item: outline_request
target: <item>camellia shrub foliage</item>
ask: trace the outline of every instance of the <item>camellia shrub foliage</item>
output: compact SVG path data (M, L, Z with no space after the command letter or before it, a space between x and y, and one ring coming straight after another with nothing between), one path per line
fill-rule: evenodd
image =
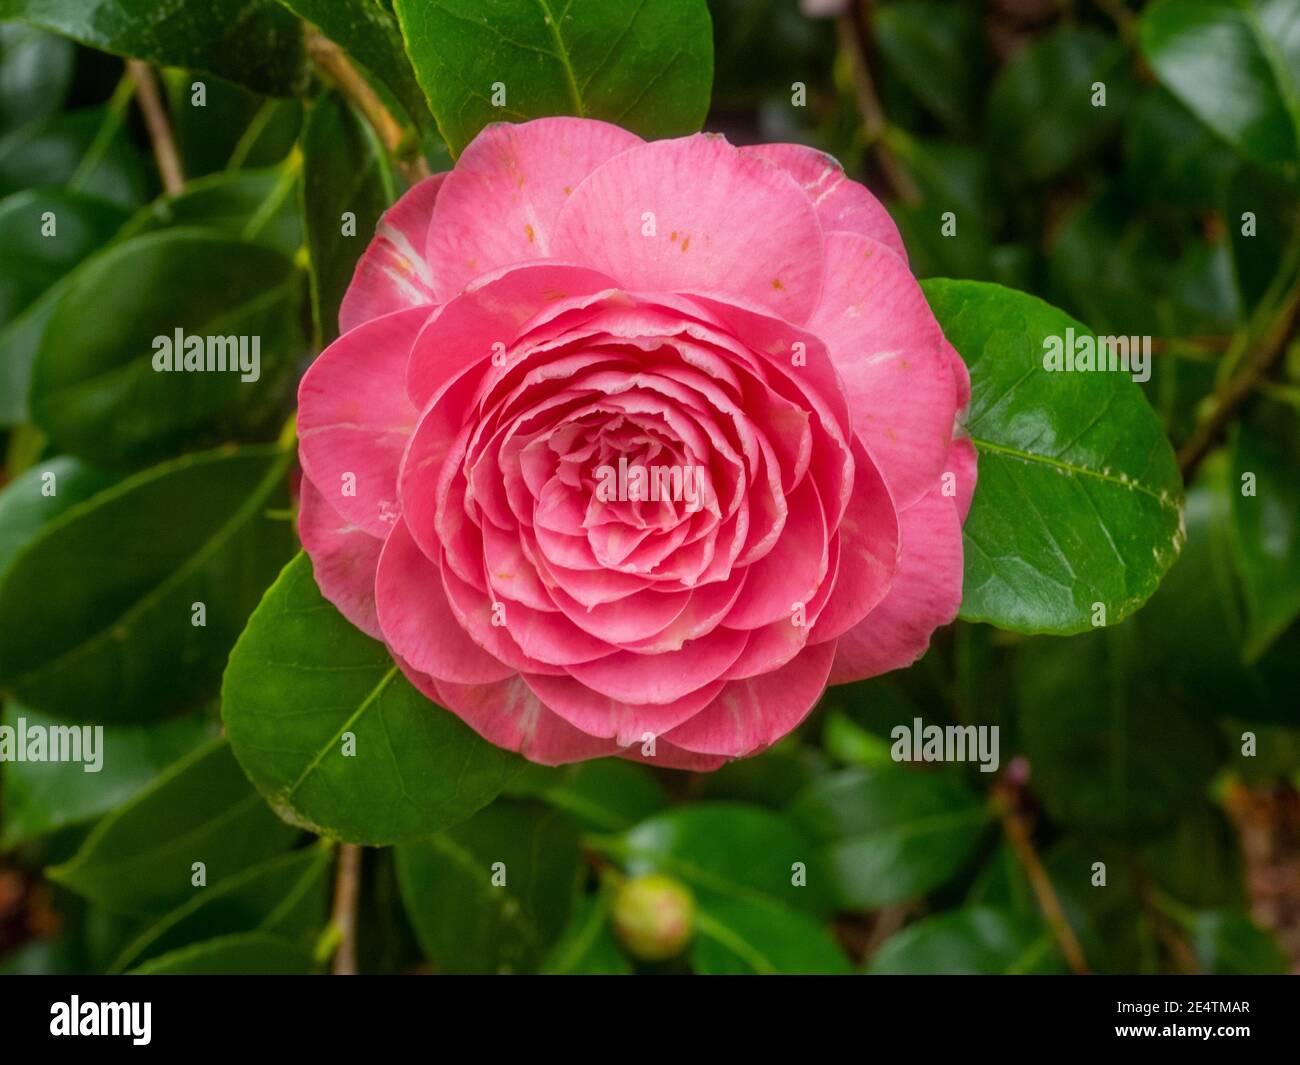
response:
M0 0L0 967L9 972L298 973L1277 973L1300 965L1294 840L1300 837L1300 14L1293 0L1158 0L1150 4L911 0L257 0Z

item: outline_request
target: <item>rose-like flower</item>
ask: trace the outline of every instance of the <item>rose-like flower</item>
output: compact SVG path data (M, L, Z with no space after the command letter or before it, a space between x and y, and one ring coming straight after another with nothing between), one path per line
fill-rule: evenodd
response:
M388 212L360 262L339 314L343 335L316 360L300 385L301 535L323 593L357 626L386 643L413 684L493 743L549 765L612 754L701 770L759 751L796 727L827 686L910 665L959 607L962 570L961 528L975 480L975 449L955 431L970 383L907 267L899 235L881 204L822 153L790 144L737 149L715 134L648 143L610 124L556 118L486 128L449 171L416 185Z

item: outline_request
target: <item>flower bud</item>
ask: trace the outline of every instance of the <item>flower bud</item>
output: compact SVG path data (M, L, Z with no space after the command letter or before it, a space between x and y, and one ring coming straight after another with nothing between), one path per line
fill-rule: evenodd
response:
M629 879L620 886L611 911L616 937L633 957L642 961L664 961L681 953L690 940L694 930L695 906L693 896L684 884L666 875L650 874Z

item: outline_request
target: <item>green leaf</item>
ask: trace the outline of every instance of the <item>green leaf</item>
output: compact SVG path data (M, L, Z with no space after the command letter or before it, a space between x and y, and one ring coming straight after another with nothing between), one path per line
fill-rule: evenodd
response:
M983 907L971 907L920 920L887 940L871 960L866 971L873 975L890 974L1006 975L1058 973L1066 971L1048 929L1039 922L1016 914Z
M118 239L125 239L173 227L204 230L231 240L247 240L275 249L291 259L302 244L302 227L294 197L288 194L283 183L293 174L282 167L264 169L221 172L189 181L179 194L160 197L137 212L123 229Z
M830 889L827 870L816 859L814 842L788 818L758 807L726 802L711 802L676 808L647 819L611 845L611 851L621 857L629 876L662 871L688 884L706 910L713 899L764 900L823 916L829 911ZM806 886L798 886L799 879L806 879Z
M81 169L103 127L118 124L118 120L102 107L58 113L27 123L0 138L0 197L35 186L55 186L67 184L75 178L77 191L126 207L132 207L145 198L147 180L143 162L122 128L113 129L99 156L82 173ZM0 0L0 13L5 2Z
M506 789L512 795L536 797L566 812L582 827L596 831L618 831L626 829L664 808L668 802L662 788L652 773L644 766L621 759L605 758L559 768L552 768L529 763Z
M711 25L706 0L645 0L634 5L611 4L604 0L455 0L396 0L395 6L407 50L441 132L456 155L487 125L496 121L519 121L552 115L573 115L611 121L650 139L687 134L698 130L708 111L712 75ZM494 107L493 96L503 86L505 103Z
M1245 913L1216 911L1196 913L1191 919L1189 931L1192 945L1204 972L1219 975L1282 975L1288 972L1287 958L1272 935L1256 926Z
M871 8L870 20L876 43L888 67L935 116L955 131L972 127L984 80L980 12L975 5L955 5L929 0L905 0Z
M287 7L318 28L388 87L414 122L422 126L427 125L429 118L427 104L405 52L397 20L386 7L374 0L279 0Z
M343 297L352 280L358 259L374 234L382 214L395 198L393 177L386 153L369 125L338 96L330 93L312 107L302 141L303 160L302 207L310 256L313 310L320 346L327 345L339 335L338 310ZM344 213L350 215L345 232Z
M276 975L309 975L316 969L316 963L309 952L285 939L261 933L244 933L219 937L165 954L131 971L128 975L226 975L249 976Z
M1066 171L1106 138L1120 119L1133 91L1131 60L1121 42L1095 29L1064 26L1044 35L1021 49L999 74L990 93L987 111L988 141L1012 176L1033 182L1046 180ZM1094 84L1104 83L1106 106L1093 106Z
M23 341L33 321L39 322L38 336L54 302L47 294L83 260L110 240L128 217L124 208L107 201L61 189L31 189L13 194L0 202L0 425L13 424L26 420L27 397L35 345ZM46 227L47 212L52 215L53 234Z
M117 722L155 718L210 698L235 638L293 544L289 523L267 517L267 510L287 507L286 472L292 453L268 447L226 448L174 461L132 476L60 514L17 554L0 581L0 685L28 705L66 719ZM205 604L205 625L194 625L198 603Z
M213 885L286 848L295 835L292 829L277 820L252 790L224 740L204 747L171 767L144 792L100 822L70 860L47 871L51 879L111 910L136 914L164 912L209 889L192 885L193 863L204 862L207 883Z
M576 830L563 814L534 803L500 800L460 825L430 839L396 847L398 877L404 903L425 954L439 971L457 973L499 973L524 971L534 967L563 930L582 865Z
M990 816L988 808L949 775L890 766L877 769L851 769L818 778L796 801L790 813L822 846L822 865L828 869L840 908L871 909L923 895L947 882L965 865L980 842Z
M269 168L284 161L297 141L303 119L303 102L298 98L269 99L228 82L191 71L167 67L159 72L164 87L174 135L188 185L198 178L246 168Z
M1171 203L1197 210L1208 210L1217 205L1224 186L1236 164L1235 155L1170 93L1161 87L1153 87L1143 94L1130 114L1125 133L1125 163L1124 184L1134 197L1156 205Z
M1277 278L1288 253L1300 240L1300 199L1293 185L1275 176L1249 166L1243 166L1229 179L1224 196L1224 215L1230 239L1234 272L1243 307L1249 311L1259 305Z
M634 971L632 963L620 949L610 930L609 917L613 894L607 890L594 895L581 896L576 902L568 924L548 953L540 971L547 975L631 975Z
M976 282L933 280L922 285L945 333L970 368L973 392L966 427L979 452L979 477L973 505L964 529L965 581L961 617L1021 632L1071 634L1092 628L1097 603L1105 607L1105 623L1113 625L1136 610L1152 593L1182 547L1181 480L1170 444L1138 385L1122 372L1049 372L1044 368L1045 338L1092 335L1084 326L1030 295Z
M1071 827L1105 836L1146 837L1170 827L1179 814L1202 801L1219 759L1213 734L1181 702L1171 699L1159 671L1152 671L1146 645L1127 625L1063 640L1034 640L1021 648L1018 666L1021 672L1019 723L1024 749L1032 767L1035 790L1053 817Z
M57 112L63 106L72 85L75 56L75 44L63 38L22 24L0 24L0 135L23 123Z
M0 19L19 19L73 38L91 47L160 63L205 71L271 94L284 95L303 89L308 75L298 21L272 0L212 0L175 7L150 0L0 0Z
M757 899L718 899L697 916L697 930L690 957L694 970L701 975L848 974L851 970L846 957L825 929L809 915L769 901Z
M108 465L140 464L237 434L264 435L281 413L290 372L300 349L297 314L301 277L291 260L271 248L194 229L178 229L146 234L116 245L87 263L52 312L34 365L30 401L34 419L60 449ZM174 360L184 360L194 337L205 342L214 369L197 372L154 368L163 337ZM185 341L176 345L178 329Z
M223 684L222 716L236 754L255 785L284 820L330 838L379 845L426 836L461 821L492 800L522 763L520 759L483 741L456 717L431 703L404 678L384 645L352 626L320 595L305 553L290 562L258 606L230 657ZM355 755L344 754L346 734L355 736Z
M1247 632L1243 650L1246 661L1255 662L1278 636L1300 615L1300 419L1293 410L1273 403L1234 430L1231 448L1231 470L1228 495L1232 519L1232 546L1247 608Z
M73 457L59 456L43 461L25 471L0 490L0 577L4 573L20 549L37 536L43 527L65 511L109 487L119 479L117 475L88 465Z
M1300 23L1291 0L1161 0L1145 9L1139 26L1142 54L1163 84L1214 131L1248 159L1265 166L1300 160Z
M0 845L10 847L69 826L89 821L137 796L169 766L216 734L215 722L202 716L188 715L142 726L105 727L98 745L100 769L89 773L84 762L5 762L0 780L4 814ZM51 729L65 723L10 701L4 712L4 724L16 728L22 718L28 727Z
M274 857L227 878L200 893L152 925L131 942L110 967L110 973L122 972L200 940L238 933L263 932L282 936L305 949L310 949L327 915L332 848L321 841L312 846Z

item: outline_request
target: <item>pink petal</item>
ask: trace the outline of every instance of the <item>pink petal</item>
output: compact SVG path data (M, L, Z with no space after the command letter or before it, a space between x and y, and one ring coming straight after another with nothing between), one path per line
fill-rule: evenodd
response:
M643 142L632 133L600 121L552 116L520 124L497 123L486 127L462 153L441 192L428 227L428 252L434 288L441 302L450 299L475 278L503 266L552 256L551 244L555 220L567 198L586 176L607 160Z
M559 213L552 250L557 258L589 264L615 278L621 287L660 293L713 289L746 298L794 322L804 322L817 304L822 282L822 235L812 204L791 178L778 169L739 152L717 134L701 134L680 139L659 141L631 148L598 167L575 191Z
M950 444L957 405L957 384L943 348L944 339L921 290L905 264L884 245L858 234L834 233L826 237L827 282L823 298L809 325L828 345L853 412L855 431L877 464L899 508L908 507L934 484L943 466Z
M479 365L490 369L493 353L507 350L524 324L556 302L609 289L613 283L609 277L587 267L550 262L508 267L480 276L473 285L445 304L430 320L413 345L406 381L412 402L422 409L447 383L465 372L467 367Z
M906 262L907 254L896 225L883 205L866 187L848 178L839 162L828 154L800 144L763 144L741 148L742 152L764 159L789 173L800 185L813 203L825 233L844 231L862 234L887 245Z
M955 500L944 496L938 485L899 516L901 545L899 567L888 595L863 621L840 636L830 682L837 684L863 679L913 664L927 649L935 629L954 620L962 598L963 556L961 524Z
M834 640L806 648L790 662L775 671L748 679L730 681L712 704L688 721L667 733L664 739L689 751L732 757L746 756L770 745L793 730L810 712L824 690L835 651Z
M323 595L354 625L376 639L383 639L375 608L375 578L383 542L338 515L329 505L309 478L302 477L298 525L300 538L312 562L315 580Z
M568 666L568 673L583 685L609 698L628 703L662 705L680 700L717 679L733 664L744 649L747 641L747 633L720 628L686 644L679 650L645 655L622 651L590 663Z
M669 703L639 705L619 701L595 691L571 677L525 675L524 680L548 708L588 735L612 739L621 747L644 742L646 735L658 736L693 716L714 699L723 687L723 681L714 682Z
M339 312L340 331L345 333L370 320L401 309L437 303L426 257L426 238L429 222L447 174L443 173L426 178L410 188L380 219L375 236L359 260L352 280L342 300Z
M814 643L836 637L859 622L884 599L891 585L898 563L900 533L898 519L884 481L859 443L855 449L856 460L853 493L838 530L840 541L840 564L828 602L816 620L809 638Z
M428 313L428 308L409 308L368 322L344 334L323 351L308 370L299 387L298 431L303 469L335 511L373 536L385 538L397 513L397 475L402 455L416 418L416 410L407 399L404 385L408 353ZM355 477L355 494L349 494Z
M422 554L403 522L399 520L386 542L379 563L376 584L376 601L380 626L394 651L419 671L447 681L465 684L491 683L511 676L516 672L476 644L456 618L448 602L438 566Z

